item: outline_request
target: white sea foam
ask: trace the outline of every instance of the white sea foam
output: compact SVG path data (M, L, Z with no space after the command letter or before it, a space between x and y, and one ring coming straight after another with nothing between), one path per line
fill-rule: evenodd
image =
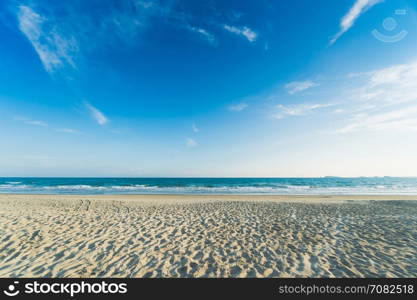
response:
M9 189L7 188L14 189L25 189L31 187L28 185L21 185L6 183L8 184L0 184L0 190L3 189Z
M55 193L82 194L116 194L120 193L131 194L224 194L293 194L297 195L310 194L314 195L325 194L331 194L338 195L342 194L351 195L361 195L383 194L387 195L394 194L417 194L417 187L396 185L390 186L381 185L369 186L359 186L317 187L306 185L271 185L267 186L235 185L212 186L200 185L174 186L163 186L139 184L133 185L105 185L101 186L97 185L80 184L74 185L51 185L45 186L20 184L17 182L8 182L4 184L0 184L0 193L44 193L51 194Z
M52 189L65 190L106 190L106 187L102 186L81 185L80 185L60 185L56 186L46 186L41 188L48 189Z

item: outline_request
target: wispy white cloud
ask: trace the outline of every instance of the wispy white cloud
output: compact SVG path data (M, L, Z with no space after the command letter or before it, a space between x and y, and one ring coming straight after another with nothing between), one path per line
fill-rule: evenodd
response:
M371 87L374 87L385 84L393 84L398 85L399 83L402 87L411 85L414 87L415 80L417 76L417 61L416 63L397 65L393 66L379 70L369 73L371 75L370 79L370 83Z
M120 38L128 42L131 40L137 41L137 34L150 26L153 22L162 21L168 23L170 26L190 31L197 34L211 45L215 47L218 43L217 39L214 34L207 29L193 24L206 23L178 7L176 0L170 1L150 0L146 1L132 0L123 0L121 5L118 3L116 7L111 9L110 14L110 26L115 24Z
M346 111L343 109L338 108L340 109L336 109L332 112L335 114L340 114Z
M173 13L170 2L163 3L157 0L149 0L145 1L137 0L126 0L122 1L116 1L116 4L109 5L105 14L102 19L102 28L94 28L100 31L102 38L112 38L116 37L127 44L131 44L138 41L138 34L150 26L151 18L156 17L162 19L167 17ZM92 16L93 19L96 16Z
M381 107L396 105L409 102L415 102L417 99L417 62L411 62L413 63L396 65L370 72L360 74L358 77L362 76L365 82L361 88L356 91L355 97L368 107L377 105Z
M127 0L123 1L107 1L101 8L98 20L97 15L88 10L83 9L83 5L74 5L69 3L51 4L46 4L41 1L27 1L28 4L18 6L16 12L19 29L32 45L47 72L52 73L67 66L76 70L81 62L86 60L80 59L85 55L92 54L96 49L101 50L103 46L115 45L121 42L125 45L134 45L141 40L139 34L147 29L155 22L162 22L174 27L191 31L205 40L212 46L216 46L218 42L213 33L206 28L190 24L208 23L186 12L176 5L176 1L169 1L149 0L145 1L137 0ZM242 34L250 40L254 40L254 33L248 28L242 28ZM36 2L36 6L31 4Z
M307 81L294 81L286 84L285 87L287 91L289 94L293 94L309 89L313 87L318 86L318 84L310 80L305 80Z
M77 41L72 37L67 38L60 34L55 26L48 21L48 19L35 12L31 7L22 5L18 9L17 17L18 17L19 28L30 42L37 53L46 71L52 72L66 65L73 67L75 68L74 57L78 49Z
M100 13L100 19L97 21L97 15L85 10L80 6L68 3L52 4L45 4L41 1L36 1L36 7L31 5L21 5L17 7L16 15L19 28L29 41L38 55L46 71L52 73L67 66L76 69L82 55L87 53L106 44L113 44L115 40L129 44L136 43L138 33L149 25L151 17L156 16L163 19L171 13L171 4L163 4L159 1L125 0L127 1L107 2Z
M218 45L217 44L217 40L213 34L209 32L205 29L200 27L190 26L186 26L187 29L198 34L202 37L210 44L214 46Z
M192 126L192 131L196 133L199 132L199 128L197 127L195 123L193 123Z
M100 125L105 125L108 121L107 117L99 110L88 102L86 101L85 100L84 104L93 119Z
M352 27L357 19L366 11L375 5L383 1L384 0L355 0L355 2L346 15L341 19L339 32L331 39L330 44L334 44L340 37Z
M352 107L346 125L336 130L337 133L348 133L367 130L417 130L417 107L415 104L417 101L417 62L411 62L413 63L392 66L378 70L357 75L357 77L363 77L364 82L362 86L353 92L351 104Z
M195 147L199 144L192 138L187 138L186 141L186 146L189 147Z
M24 123L30 125L36 126L40 126L45 127L49 125L47 123L43 121L30 119L23 117L16 116L15 118L14 116L14 120L23 122Z
M305 104L287 105L289 106L281 105L277 105L278 113L275 114L275 118L280 119L282 119L289 116L299 116L306 115L316 110L327 107L331 106L334 104L327 103L325 104Z
M74 129L68 128L57 128L56 131L61 132L74 134L79 133L79 131Z
M238 27L225 24L223 28L227 31L244 37L250 42L255 42L257 39L258 35L256 32L249 28L245 26L241 27Z
M240 103L238 104L229 106L228 109L231 111L241 111L247 108L248 106L248 104L244 103Z
M30 125L41 126L47 126L47 123L43 122L44 121L34 120L28 120L24 122Z
M357 131L370 130L381 130L404 129L415 131L417 131L417 105L413 105L403 108L399 109L389 110L385 112L369 113L362 113L352 116L349 124L341 128L336 130L337 133L348 133Z

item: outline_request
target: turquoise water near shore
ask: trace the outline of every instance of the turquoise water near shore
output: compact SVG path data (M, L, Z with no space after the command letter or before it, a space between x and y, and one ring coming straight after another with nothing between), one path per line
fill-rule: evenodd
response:
M417 177L361 177L353 178L331 177L307 178L29 178L9 177L0 179L0 193L23 193L46 194L296 194L332 194L339 195L348 194L377 195L404 194L417 195Z

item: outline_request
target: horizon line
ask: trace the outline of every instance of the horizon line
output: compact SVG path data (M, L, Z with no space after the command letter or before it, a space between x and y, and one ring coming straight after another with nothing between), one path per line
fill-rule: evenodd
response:
M417 178L417 176L394 176L386 175L364 176L340 176L327 175L323 176L294 176L290 177L282 176L275 177L261 176L247 177L249 176L228 176L224 177L218 176L184 176L180 177L174 176L0 176L0 178L81 178L95 178L110 179L114 178L131 179L236 179L288 179L297 178L301 179L306 178L306 179L311 178Z

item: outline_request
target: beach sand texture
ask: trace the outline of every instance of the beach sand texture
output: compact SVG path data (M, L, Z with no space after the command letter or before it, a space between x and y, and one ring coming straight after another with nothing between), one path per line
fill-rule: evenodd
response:
M417 203L412 197L294 196L128 196L0 195L0 277L417 277Z

